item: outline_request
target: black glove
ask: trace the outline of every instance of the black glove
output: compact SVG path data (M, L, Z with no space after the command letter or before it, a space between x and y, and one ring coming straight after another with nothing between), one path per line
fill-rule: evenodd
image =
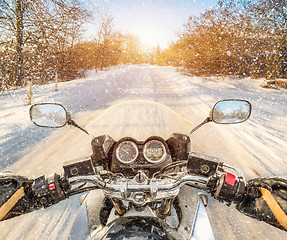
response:
M40 208L39 204L32 194L31 190L31 186L34 181L22 176L15 175L10 172L1 172L0 175L0 221L14 217L34 210ZM12 196L14 196L12 201Z
M264 221L270 224L280 228L286 230L287 223L286 218L287 220L287 179L278 177L270 177L268 178L260 178L254 179L249 181L247 185L247 191L243 199L236 207L238 210L246 215L258 219L256 220ZM281 218L278 217L278 214L281 213ZM267 200L268 196L266 195L270 195L269 200ZM273 201L273 208L270 203ZM274 209L274 205L278 205L275 207Z

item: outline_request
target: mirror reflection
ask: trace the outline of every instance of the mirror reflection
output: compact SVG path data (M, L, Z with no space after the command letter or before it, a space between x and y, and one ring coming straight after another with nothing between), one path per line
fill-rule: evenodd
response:
M245 121L249 118L251 111L251 105L248 101L242 100L225 100L217 103L214 107L212 113L212 118L215 123L225 124L229 124L240 123Z
M30 116L33 123L39 126L46 127L54 127L54 128L58 127L62 127L66 124L67 120L67 113L64 107L58 104L34 104L30 109Z

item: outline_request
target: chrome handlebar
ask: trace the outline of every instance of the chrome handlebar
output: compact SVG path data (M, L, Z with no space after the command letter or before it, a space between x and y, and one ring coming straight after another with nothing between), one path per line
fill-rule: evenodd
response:
M192 186L197 187L195 188L205 189L208 181L208 178L197 176L186 175L182 177L177 179L167 177L163 179L154 178L147 180L143 183L138 183L133 179L128 179L124 177L119 178L112 182L106 182L94 176L90 177L80 178L70 182L76 183L80 183L85 182L90 183L106 191L113 192L123 193L128 192L149 192L153 193L160 192L172 191L177 189L188 183L193 184Z

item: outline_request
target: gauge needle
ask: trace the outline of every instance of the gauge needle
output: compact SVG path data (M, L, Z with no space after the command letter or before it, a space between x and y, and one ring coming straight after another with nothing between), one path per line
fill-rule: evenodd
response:
M129 154L129 152L128 152L122 148L121 150L127 154Z

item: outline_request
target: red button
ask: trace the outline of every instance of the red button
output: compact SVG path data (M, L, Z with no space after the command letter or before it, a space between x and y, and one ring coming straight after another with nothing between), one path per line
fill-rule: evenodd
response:
M49 185L49 189L52 190L56 189L55 188L55 184L54 183L50 183Z
M226 183L232 186L234 186L234 185L236 181L236 175L235 175L231 173L227 172L226 174L225 181Z

